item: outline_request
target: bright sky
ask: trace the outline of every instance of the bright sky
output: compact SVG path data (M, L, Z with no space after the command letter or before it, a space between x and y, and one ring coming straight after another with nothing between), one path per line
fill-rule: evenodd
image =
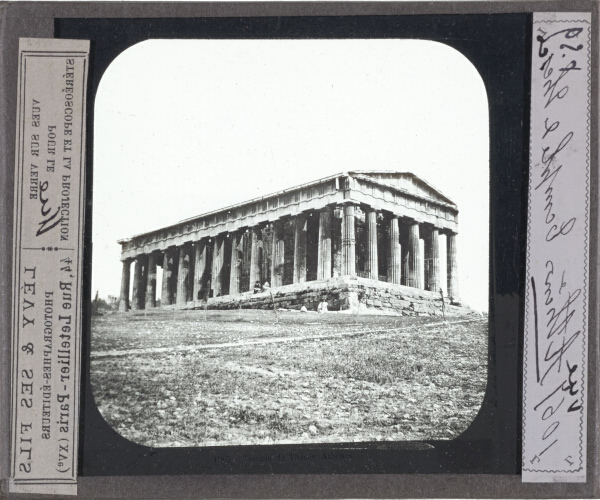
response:
M375 169L410 171L429 182L454 201L459 207L458 267L460 295L464 302L477 310L488 310L489 170L489 126L487 97L482 79L472 64L456 50L437 42L409 40L152 40L130 47L111 64L102 78L95 102L92 293L104 298L119 294L121 273L120 247L115 240L168 225L202 213L344 171Z

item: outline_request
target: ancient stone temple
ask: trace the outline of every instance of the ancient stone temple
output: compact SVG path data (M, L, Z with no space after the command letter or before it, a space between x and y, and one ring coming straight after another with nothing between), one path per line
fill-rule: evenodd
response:
M353 171L329 177L191 218L167 227L121 240L122 281L119 311L157 308L157 287L161 288L160 307L165 308L226 308L249 307L265 308L276 307L315 309L320 300L327 300L330 310L384 309L403 314L437 314L441 308L440 254L445 251L447 264L445 304L458 304L457 251L456 245L458 209L453 202L425 181L408 172L376 171ZM162 267L162 283L157 283L157 266ZM133 264L133 286L130 294L131 264ZM441 235L445 235L445 249L440 246Z

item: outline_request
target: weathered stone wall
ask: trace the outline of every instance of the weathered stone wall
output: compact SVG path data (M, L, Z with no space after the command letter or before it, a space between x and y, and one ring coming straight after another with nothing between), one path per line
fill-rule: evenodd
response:
M227 296L208 299L208 309L234 309L241 308L264 309L281 308L298 310L304 305L309 310L316 311L318 304L323 301L327 301L329 310L366 313L389 314L399 314L409 316L431 316L442 315L442 301L438 293L362 278L337 278L321 281L315 281L283 286L274 291L255 294L248 292L231 297ZM446 315L461 315L473 313L472 309L450 304L446 301ZM203 303L187 303L186 308L203 308Z
M378 312L383 313L387 312L396 313L408 316L430 316L443 315L441 294L399 285L390 284L359 278L357 283L349 282L346 290L341 295L346 302L343 308L361 312ZM445 313L449 315L457 315L473 313L471 309L462 306L450 305L446 297L445 302Z

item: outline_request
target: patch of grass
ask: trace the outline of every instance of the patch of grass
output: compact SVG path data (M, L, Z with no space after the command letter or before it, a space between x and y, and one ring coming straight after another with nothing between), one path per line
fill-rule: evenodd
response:
M136 340L135 347L172 346L167 352L92 359L91 379L95 399L103 416L122 435L137 442L154 446L183 446L231 444L427 439L450 439L461 433L477 413L485 388L487 349L487 323L482 320L436 326L440 319L420 318L371 317L368 322L350 315L307 316L294 313L280 313L281 326L272 325L271 318L259 311L234 311L224 322L208 315L209 321L196 322L192 314L173 321L185 331L172 332L174 325L159 315L133 318L131 331L127 328L129 314L111 322L101 321L94 324L94 335L104 336L97 344L105 350L130 346ZM356 328L355 321L359 322L360 335L315 341L295 340L291 342L244 345L245 340L275 336L292 338ZM195 351L180 350L179 346L210 342L237 339L239 346ZM119 338L120 331L127 331L123 339ZM383 329L387 332L368 333Z

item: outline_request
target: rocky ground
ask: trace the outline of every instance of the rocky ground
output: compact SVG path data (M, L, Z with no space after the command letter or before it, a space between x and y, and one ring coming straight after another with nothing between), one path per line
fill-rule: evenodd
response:
M346 442L402 440L452 439L462 432L478 413L486 385L488 316L473 315L463 318L371 316L336 313L323 314L280 311L239 310L235 311L161 311L109 315L93 318L91 379L95 401L107 422L127 439L150 446L194 446L250 444Z

